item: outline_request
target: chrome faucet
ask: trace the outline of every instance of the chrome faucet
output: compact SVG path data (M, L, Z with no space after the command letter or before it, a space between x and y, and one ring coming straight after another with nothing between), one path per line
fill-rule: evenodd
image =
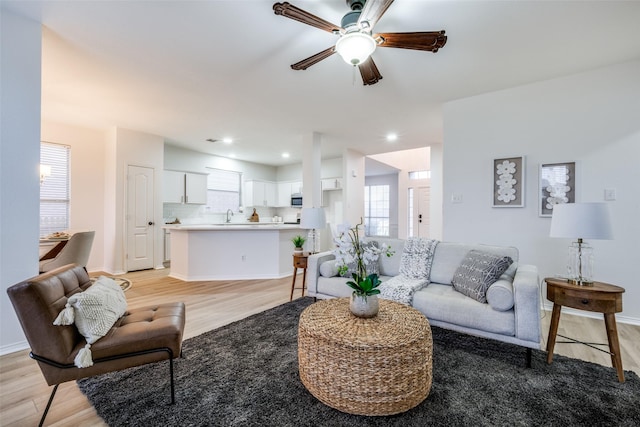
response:
M230 209L228 209L226 213L226 223L230 223L230 218L229 213L230 213L232 217L233 215L233 211Z

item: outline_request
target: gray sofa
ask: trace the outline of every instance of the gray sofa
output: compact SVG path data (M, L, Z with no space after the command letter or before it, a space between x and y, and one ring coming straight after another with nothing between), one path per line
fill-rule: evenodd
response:
M427 317L431 325L527 347L527 364L530 365L531 349L540 349L540 309L537 266L518 264L518 250L513 247L507 247L446 242L439 242L435 250L428 285L414 294L412 305ZM487 291L487 303L482 303L455 290L452 284L454 273L467 254L472 249L513 258L513 263ZM310 296L322 299L338 297L349 297L352 291L345 283L347 279L336 275L335 258L331 251L310 255L308 262L308 292ZM405 241L398 239L374 239L381 243L387 243L395 252L391 258L381 255L378 261L380 277L383 282L399 274L400 263Z

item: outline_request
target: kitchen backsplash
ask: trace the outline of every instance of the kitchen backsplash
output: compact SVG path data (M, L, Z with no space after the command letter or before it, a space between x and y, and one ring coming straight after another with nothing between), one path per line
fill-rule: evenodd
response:
M222 213L210 213L207 205L197 205L173 203L163 203L163 218L165 223L173 222L177 217L182 224L212 224L225 222L226 218L226 214ZM259 207L255 208L260 218L260 222L271 222L274 216L282 217L284 221L293 222L296 220L296 216L300 211L300 209L292 208L280 208ZM243 213L235 212L231 219L232 222L243 222L247 221L253 212L253 208L245 207Z

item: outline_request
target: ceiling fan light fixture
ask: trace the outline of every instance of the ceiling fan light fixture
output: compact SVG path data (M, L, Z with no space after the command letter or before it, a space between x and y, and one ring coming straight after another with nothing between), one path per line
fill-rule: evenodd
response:
M335 48L344 61L350 65L358 65L366 61L371 54L375 51L376 43L372 36L363 32L355 31L343 35L337 42Z

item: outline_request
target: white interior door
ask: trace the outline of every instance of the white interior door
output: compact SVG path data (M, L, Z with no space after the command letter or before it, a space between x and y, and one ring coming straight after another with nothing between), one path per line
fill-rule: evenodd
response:
M128 169L127 190L127 239L126 258L127 262L126 271L133 271L154 268L154 242L155 238L154 225L154 169L130 165Z
M413 228L415 237L428 237L429 233L430 219L430 187L418 187L414 189L413 222L414 220Z

